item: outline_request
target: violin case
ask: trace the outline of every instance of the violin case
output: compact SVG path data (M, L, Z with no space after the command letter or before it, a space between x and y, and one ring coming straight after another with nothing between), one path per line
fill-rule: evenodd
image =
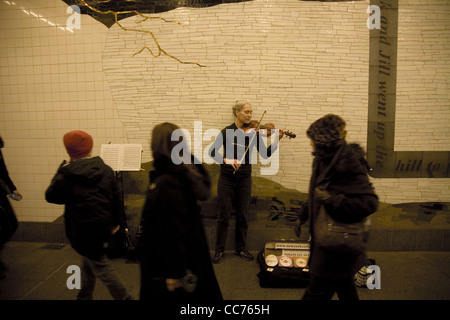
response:
M310 245L309 241L281 240L266 241L264 248L258 253L257 260L260 270L258 275L260 287L265 288L304 288L308 286L310 276L308 267L309 251Z

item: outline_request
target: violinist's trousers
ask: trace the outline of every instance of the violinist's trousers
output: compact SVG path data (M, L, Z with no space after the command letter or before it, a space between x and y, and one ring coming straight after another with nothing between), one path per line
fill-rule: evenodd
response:
M252 184L251 171L251 165L242 165L235 173L230 165L221 165L221 172L218 183L218 204L219 210L217 220L216 240L215 251L224 251L226 242L230 218L234 208L236 213L235 236L235 248L237 253L246 248L246 241L248 226L247 220L249 205L251 198L251 188Z

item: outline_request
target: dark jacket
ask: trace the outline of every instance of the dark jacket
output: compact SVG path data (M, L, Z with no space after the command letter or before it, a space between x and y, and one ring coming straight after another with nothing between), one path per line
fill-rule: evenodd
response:
M99 157L93 157L73 160L69 163L63 162L58 169L45 194L47 202L58 204L65 204L65 209L64 213L66 234L72 246L79 254L92 258L99 258L104 252L104 244L111 238L111 229L115 226L125 224L123 212L121 210L121 199L116 178L112 169Z
M14 211L7 197L8 194L16 190L16 187L11 179L10 179L8 171L2 156L1 147L3 147L3 142L0 136L0 248L8 241L18 228L18 222Z
M1 150L0 151L0 194L5 195L9 194L17 189L12 180L10 179L8 171L4 161L3 156Z
M358 144L343 144L343 149L335 165L326 176L326 181L317 181L321 172L327 168L337 151L328 154L316 155L313 162L313 171L310 183L309 196L307 203L303 206L300 215L300 223L302 224L309 218L310 222L311 244L310 269L313 274L326 278L346 278L351 277L363 266L367 259L365 251L359 255L332 254L315 246L313 228L321 203L323 203L331 217L337 221L351 223L362 221L377 210L378 204L378 198L369 180L367 174L369 169L363 149ZM322 186L325 182L329 182L327 190L331 196L323 200L317 198L315 188Z
M185 165L174 165L170 159L160 158L154 162L155 170L150 173L150 183L141 220L142 233L141 238L142 247L141 252L141 292L146 292L146 288L153 279L163 278L179 279L186 275L187 270L198 276L198 287L191 297L195 299L214 301L223 299L222 297L211 262L209 250L199 207L198 200L205 200L209 198L211 185L210 178L203 165L192 165L197 173L193 174Z

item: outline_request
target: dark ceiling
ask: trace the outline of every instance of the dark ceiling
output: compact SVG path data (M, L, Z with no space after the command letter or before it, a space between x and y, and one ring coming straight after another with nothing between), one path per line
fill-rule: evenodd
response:
M192 7L197 8L214 6L219 4L228 3L235 3L249 1L253 0L84 0L88 5L102 12L112 11L117 12L132 11L137 11L143 14L149 14L169 11L181 7ZM86 6L84 2L80 0L61 0L68 5L75 5L79 7L81 14L88 14L109 28L115 23L114 15L112 12L108 13L99 13ZM118 14L117 19L120 20L137 14L136 13L130 12L131 13Z
M115 23L115 18L113 12L105 13L99 13L111 11L116 12L133 11L137 11L143 14L159 13L172 10L181 7L191 7L195 8L208 7L226 3L236 3L249 1L253 0L85 0L88 5L101 12L95 11L85 5L82 0L61 0L68 5L75 5L79 7L81 14L88 14L109 28ZM137 13L129 12L130 13L118 14L116 19L120 20L134 15ZM341 1L343 0L309 0L312 1L320 1L324 2Z

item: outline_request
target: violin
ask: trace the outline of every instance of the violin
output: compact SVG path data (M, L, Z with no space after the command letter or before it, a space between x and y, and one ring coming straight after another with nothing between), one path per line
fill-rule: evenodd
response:
M267 132L267 136L270 136L272 133L272 129L275 129L275 127L272 123L268 123L264 125L261 125L262 120L264 116L266 113L266 111L264 111L261 117L260 121L251 120L249 124L245 124L241 129L245 132L243 133L248 133L248 131L254 130L259 133L260 129L264 129L268 130ZM289 131L284 131L280 129L279 129L281 133L280 138L285 134L290 138L295 138L296 136L297 135ZM240 163L242 163L242 161L246 155L253 140L256 136L257 135L253 135L252 139L249 144L248 144L244 154L239 162ZM236 167L233 173L234 175L239 168L239 167Z
M250 123L243 126L242 129L246 133L251 130L255 130L260 133L260 129L262 129L266 130L266 133L263 133L268 137L270 137L273 132L274 131L271 130L276 129L274 124L270 123L267 123L263 125L258 121L254 120L251 120ZM281 133L280 139L284 134L287 136L291 139L292 138L296 138L296 134L290 131L285 131L281 129L279 129Z

